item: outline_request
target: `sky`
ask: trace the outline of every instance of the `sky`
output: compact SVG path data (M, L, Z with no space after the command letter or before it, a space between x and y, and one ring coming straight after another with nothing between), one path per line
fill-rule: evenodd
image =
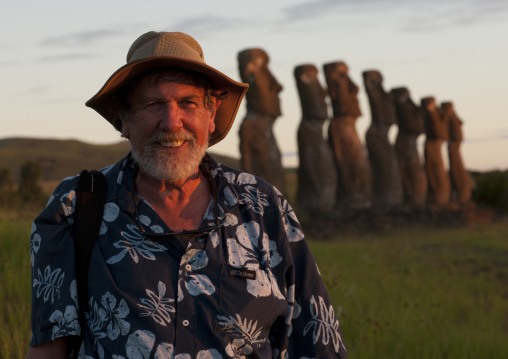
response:
M508 0L340 0L174 1L108 1L4 0L0 17L0 138L21 137L76 139L94 144L111 144L123 140L110 124L84 103L98 91L113 72L123 65L129 47L138 36L148 31L182 31L196 38L203 48L206 62L236 80L240 80L237 62L237 52L250 48L263 48L270 56L269 68L284 88L280 94L282 114L275 122L274 131L286 166L296 166L298 162L296 135L301 118L301 109L293 73L295 66L312 63L320 70L319 77L325 87L322 65L342 60L348 65L350 78L360 87L359 98L362 116L357 119L356 128L363 143L370 120L370 111L362 80L362 71L374 69L382 72L385 90L403 86L408 88L414 102L419 103L422 97L434 96L438 102L451 101L463 123L464 140L461 150L466 167L471 170L508 169L508 86L504 83L508 78ZM245 112L244 103L227 138L211 148L211 152L240 157L238 131ZM393 141L397 132L396 126L391 126L390 137ZM424 139L423 135L418 139L421 147Z

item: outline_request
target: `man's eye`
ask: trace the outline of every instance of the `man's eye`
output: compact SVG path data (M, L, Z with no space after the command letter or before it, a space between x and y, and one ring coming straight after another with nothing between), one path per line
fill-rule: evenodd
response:
M153 101L155 102L149 102L145 104L144 108L147 109L155 109L159 107L161 103L159 102Z
M194 108L198 106L198 104L194 101L189 100L185 100L180 102L181 106L185 108Z

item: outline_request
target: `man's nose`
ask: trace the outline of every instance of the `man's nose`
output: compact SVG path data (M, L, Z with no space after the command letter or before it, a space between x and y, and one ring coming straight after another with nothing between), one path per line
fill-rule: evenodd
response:
M174 132L178 130L183 127L182 116L182 112L177 104L167 102L161 112L160 126L163 130Z

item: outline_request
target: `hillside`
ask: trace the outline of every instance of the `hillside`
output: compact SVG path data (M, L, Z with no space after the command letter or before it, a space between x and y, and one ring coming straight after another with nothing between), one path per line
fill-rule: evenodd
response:
M99 169L116 162L128 153L129 149L128 142L121 142L109 145L95 145L73 140L40 139L30 138L8 138L0 140L0 169L8 168L14 180L18 179L21 165L29 159L38 162L43 170L41 180L47 182L58 181L66 177L76 175L83 169ZM216 155L210 152L218 161L239 169L239 160L226 156Z

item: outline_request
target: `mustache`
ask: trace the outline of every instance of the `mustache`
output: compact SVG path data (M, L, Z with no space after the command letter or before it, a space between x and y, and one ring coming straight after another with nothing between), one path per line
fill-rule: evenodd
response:
M147 140L147 144L156 144L162 142L167 142L183 140L184 141L191 141L195 140L195 136L192 133L182 129L176 132L160 132L153 135Z

